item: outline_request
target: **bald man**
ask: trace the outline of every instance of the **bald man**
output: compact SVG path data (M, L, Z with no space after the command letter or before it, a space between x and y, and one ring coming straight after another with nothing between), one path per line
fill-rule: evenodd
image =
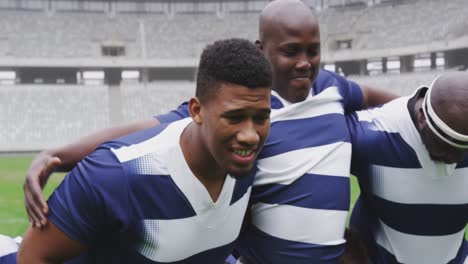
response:
M422 86L413 95L397 99L379 108L357 112L348 116L347 120L351 135L353 148L352 172L358 177L362 193L352 215L351 226L355 227L364 236L368 246L368 250L374 263L437 264L467 264L468 245L464 237L468 216L468 118L468 73L464 72L445 73L436 79L431 86Z
M344 113L386 102L394 96L364 88L334 73L319 69L320 61L320 34L316 15L299 0L283 0L270 2L262 12L260 18L259 39L255 43L270 63L273 69L271 130L270 135L258 159L258 170L252 191L251 208L251 218L237 248L246 263L338 263L345 250L345 229L350 200L349 171L351 156L350 136L346 124ZM66 168L74 165L71 161L77 157L69 154L76 150L82 151L93 147L88 141L64 149L43 153L32 166L29 182L35 184L35 192L28 192L28 181L26 185L26 197L29 205L28 211L35 222L40 218L40 211L35 203L39 198L38 175L44 176L56 161L54 155L65 161L62 166ZM175 121L188 115L187 104L183 104L177 110L142 124L147 126ZM119 133L99 133L98 140L104 140ZM130 130L141 128L135 124Z

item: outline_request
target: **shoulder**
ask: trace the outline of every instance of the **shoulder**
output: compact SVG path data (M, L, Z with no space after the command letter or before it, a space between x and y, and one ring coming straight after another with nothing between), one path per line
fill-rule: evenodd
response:
M125 136L103 143L99 148L108 149L115 153L120 148L123 152L127 152L130 150L141 150L142 147L146 149L145 154L152 148L156 150L160 149L169 144L176 144L173 142L177 141L184 128L190 123L191 119L189 118L183 118L185 119L178 120L171 123L163 123L147 129L135 132Z
M409 97L400 97L385 104L380 106L362 110L356 112L360 120L370 122L380 122L385 121L398 124L401 121L410 117L408 112L407 105Z
M315 93L319 93L326 89L334 86L341 87L345 85L347 85L348 81L346 78L336 73L327 70L321 69L314 84L314 91Z
M153 173L162 174L167 174L166 168L166 164L169 160L168 155L175 149L179 147L180 136L187 125L192 121L189 117L172 123L167 123L139 132L127 136L104 144L102 147L109 150L115 157L118 163L120 163L124 171L129 174L139 174L150 169Z

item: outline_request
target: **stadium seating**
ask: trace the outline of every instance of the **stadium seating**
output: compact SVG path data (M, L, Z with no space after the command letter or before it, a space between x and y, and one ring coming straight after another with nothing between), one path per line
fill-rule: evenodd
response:
M24 11L0 10L0 56L51 58L101 58L101 45L106 44L124 45L126 58L178 59L197 58L205 45L217 39L231 37L241 37L254 40L257 35L258 13L254 12L247 13L225 12L221 14L213 13L185 13L170 15L163 13L139 14L120 13L113 15L89 12L56 12L51 14L39 11ZM319 20L321 24L323 46L322 50L324 54L336 52L336 39L353 39L352 50L362 50L385 49L416 45L422 45L436 41L448 41L468 35L468 22L465 18L468 8L463 0L444 1L440 0L410 0L397 5L384 4L371 7L359 6L355 8L330 8L319 11Z
M352 80L360 84L366 84L376 88L385 89L395 94L403 96L411 94L417 88L422 85L430 85L434 78L441 74L443 71L428 71L426 72L419 72L400 74L384 74L372 76L349 76L348 79Z
M78 63L81 59L98 60L103 59L101 47L105 45L126 47L122 58L137 61L141 59L168 61L189 60L196 61L205 45L221 38L240 37L253 40L257 38L258 22L258 12L243 12L225 10L221 12L202 13L182 13L170 14L163 12L134 14L130 13L76 12L57 11L0 9L0 60L37 58L43 61L75 59ZM0 85L0 152L19 151L33 151L61 145L91 132L110 125L139 120L167 112L194 95L195 82L180 81L158 81L146 84L123 82L120 86L50 85ZM465 0L407 0L400 4L388 4L388 0L369 8L362 4L351 7L334 7L318 11L321 26L322 58L338 53L336 40L352 39L352 48L344 52L381 51L384 57L389 51L401 47L418 47L434 42L448 42L468 37L468 22L465 18L468 10ZM350 76L357 82L387 89L397 94L406 95L422 84L428 84L441 71L430 71L399 74L383 74L372 76Z
M38 150L48 147L52 147L64 144L101 128L109 126L109 103L107 86L77 86L55 85L15 85L13 86L0 86L0 122L1 126L0 133L0 151L23 151Z
M195 95L195 83L186 81L161 81L157 82L154 82L147 85L139 84L124 84L121 86L122 110L122 119L127 122L149 118L152 116L162 114L174 109L181 103L188 100L191 97Z

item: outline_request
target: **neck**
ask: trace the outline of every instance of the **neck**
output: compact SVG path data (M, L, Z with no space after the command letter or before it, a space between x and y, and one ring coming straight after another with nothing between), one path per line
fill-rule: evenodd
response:
M227 172L220 167L212 155L208 151L201 135L201 132L198 125L192 122L186 128L181 135L180 142L181 148L185 159L190 169L196 178L204 185L214 202L218 199L225 181L227 174Z

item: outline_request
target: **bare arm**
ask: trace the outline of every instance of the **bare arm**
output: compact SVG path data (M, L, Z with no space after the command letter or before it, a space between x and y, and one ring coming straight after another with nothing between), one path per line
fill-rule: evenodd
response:
M68 145L49 150L45 150L38 154L32 162L27 174L23 187L25 198L25 205L27 213L33 226L40 227L44 226L47 222L46 214L48 213L48 207L42 193L42 189L45 185L50 175L53 171L61 171L63 172L71 170L75 165L87 155L94 151L96 147L105 142L124 135L141 130L152 127L160 123L156 118L150 119L130 124L104 129L88 136L86 136Z
M377 106L388 102L392 100L397 98L398 96L392 93L385 91L382 89L377 89L369 86L363 85L361 85L361 89L363 94L363 107L365 108Z
M85 251L86 247L80 243L71 239L53 224L50 221L44 228L40 229L30 226L25 235L22 241L18 252L17 263L21 264L42 263L60 263L66 260L74 257Z

